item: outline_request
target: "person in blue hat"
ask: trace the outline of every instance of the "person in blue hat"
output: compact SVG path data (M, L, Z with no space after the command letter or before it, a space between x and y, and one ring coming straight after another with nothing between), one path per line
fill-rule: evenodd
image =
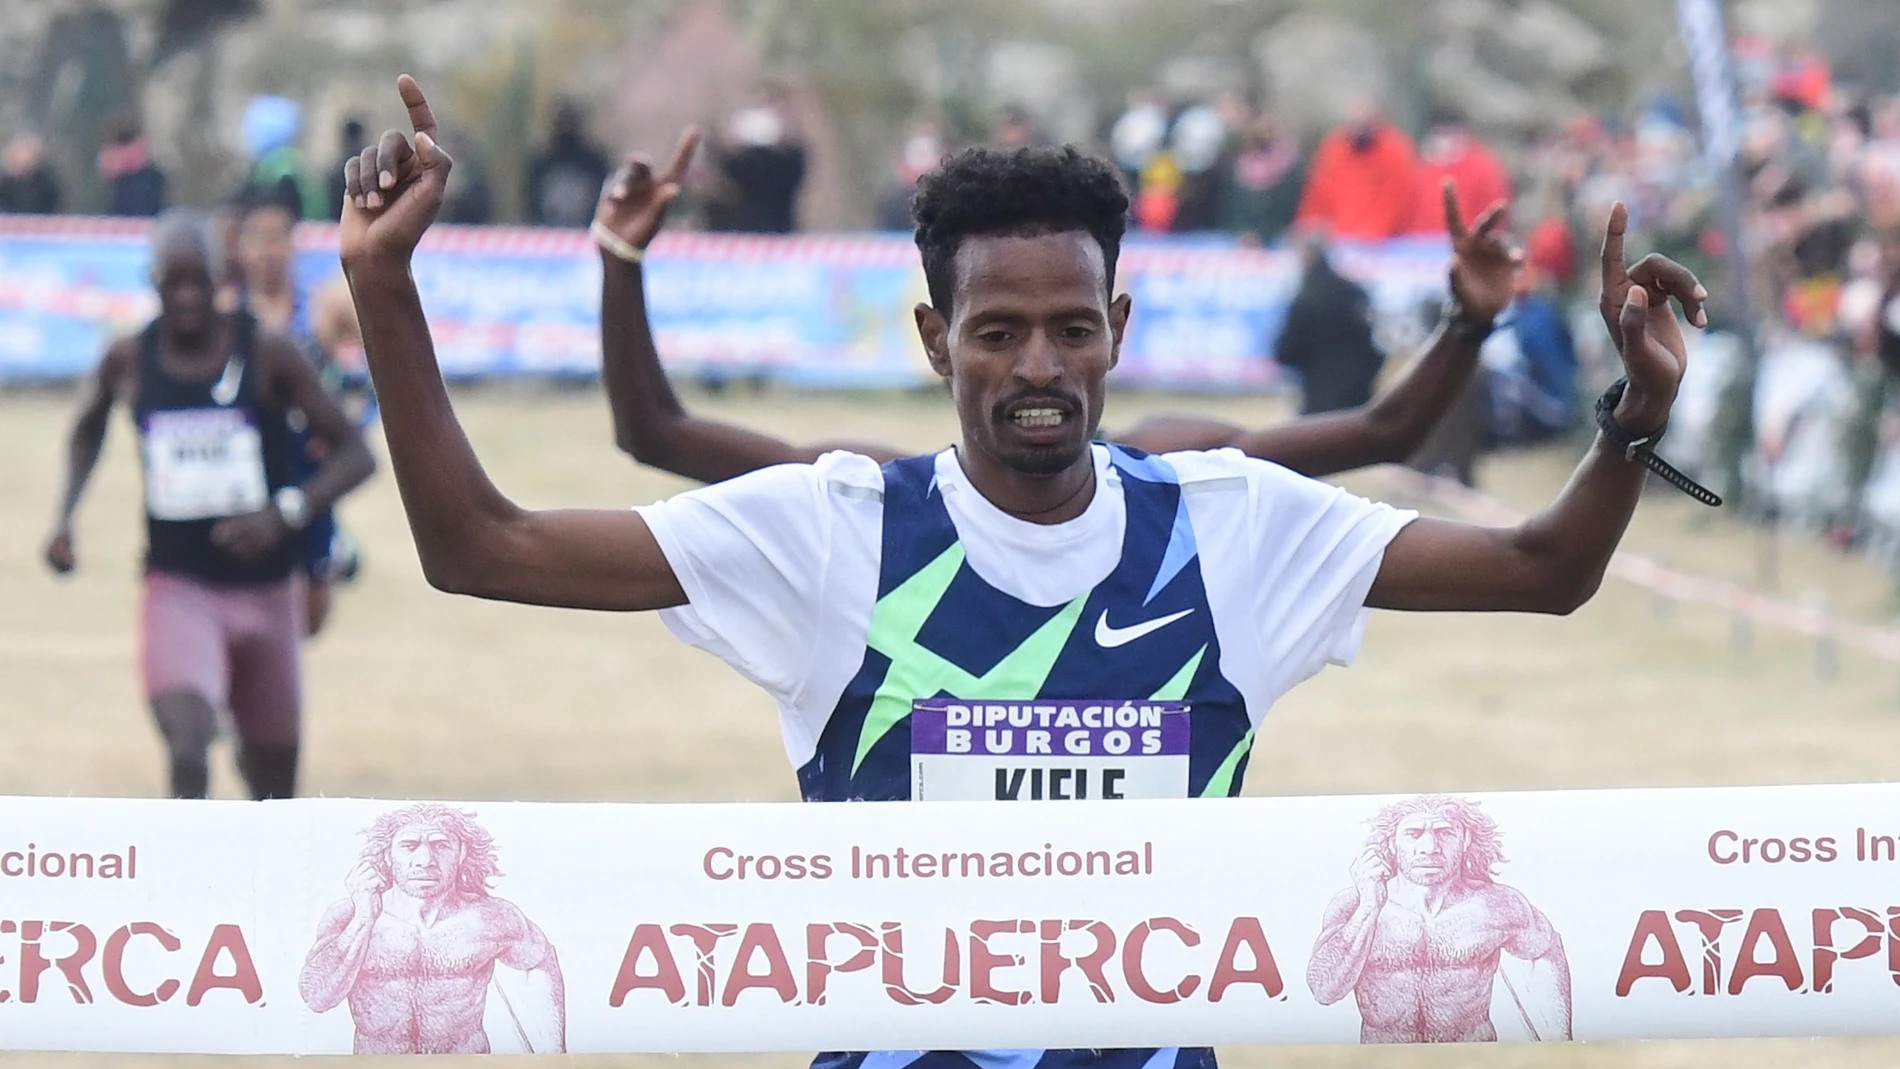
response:
M244 150L251 163L245 185L247 189L275 188L279 195L298 205L303 218L313 220L328 218L322 185L306 181L304 162L296 143L301 131L302 109L295 101L279 96L257 96L247 104L241 123L241 137Z

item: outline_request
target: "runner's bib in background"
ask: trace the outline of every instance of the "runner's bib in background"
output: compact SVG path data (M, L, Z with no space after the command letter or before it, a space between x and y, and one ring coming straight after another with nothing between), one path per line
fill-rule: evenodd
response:
M143 438L145 461L147 510L154 519L165 521L192 521L243 515L264 509L268 499L261 435L245 409L206 409L156 410L146 415Z
M912 800L925 801L1009 800L1014 801L1183 798L1188 796L1190 723L1188 702L1059 701L993 702L932 699L913 702L911 721Z

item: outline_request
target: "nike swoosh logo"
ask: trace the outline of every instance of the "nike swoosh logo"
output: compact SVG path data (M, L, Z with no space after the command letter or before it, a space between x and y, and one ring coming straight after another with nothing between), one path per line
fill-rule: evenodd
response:
M1108 624L1106 609L1099 618L1095 630L1095 640L1100 647L1113 649L1135 641L1191 614L1192 608L1123 628L1114 628Z

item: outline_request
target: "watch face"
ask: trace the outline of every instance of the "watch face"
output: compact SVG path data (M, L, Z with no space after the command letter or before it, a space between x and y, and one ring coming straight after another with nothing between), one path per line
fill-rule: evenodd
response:
M302 493L294 489L286 489L277 494L273 502L287 524L294 528L302 528L306 517L306 502Z

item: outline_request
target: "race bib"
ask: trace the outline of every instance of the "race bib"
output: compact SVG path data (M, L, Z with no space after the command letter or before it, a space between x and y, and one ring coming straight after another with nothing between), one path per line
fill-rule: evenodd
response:
M911 718L912 799L920 801L1034 801L1188 797L1190 706L1186 702L1114 701L985 702L933 699L913 702Z
M164 521L191 521L249 514L265 507L268 497L260 434L244 409L157 410L148 414L143 429L147 510L153 518Z

